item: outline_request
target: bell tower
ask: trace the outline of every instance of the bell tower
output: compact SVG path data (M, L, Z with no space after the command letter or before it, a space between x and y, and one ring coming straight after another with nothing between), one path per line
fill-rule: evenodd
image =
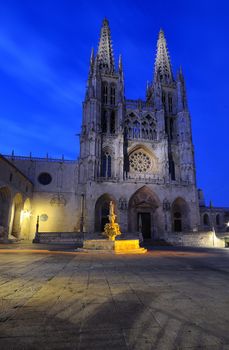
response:
M162 110L164 115L164 133L167 140L167 151L168 175L171 182L173 181L187 183L195 185L196 180L192 139L190 115L188 109L184 79L181 67L177 74L177 79L175 80L173 76L172 68L167 44L163 30L160 30L157 43L157 49L154 70L154 75L152 84L147 87L147 100L152 102L157 110Z
M97 54L95 56L93 48L91 53L89 73L85 98L83 105L83 121L80 142L81 140L79 168L79 179L80 183L86 183L87 181L120 180L123 176L123 140L122 125L124 110L124 84L122 62L121 55L119 58L119 64L117 70L116 68L112 45L111 34L108 20L105 18L102 24Z

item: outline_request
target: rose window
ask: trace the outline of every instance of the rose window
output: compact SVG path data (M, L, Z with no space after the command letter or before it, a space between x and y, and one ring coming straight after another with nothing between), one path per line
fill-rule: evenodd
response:
M131 154L129 158L130 166L133 171L143 173L149 171L152 165L152 162L149 156L143 151L139 151Z

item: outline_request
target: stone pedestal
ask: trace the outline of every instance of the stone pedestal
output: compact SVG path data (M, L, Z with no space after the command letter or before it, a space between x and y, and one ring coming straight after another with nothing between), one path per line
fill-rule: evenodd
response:
M90 240L84 240L83 245L83 249L80 251L89 252L96 252L100 253L105 252L103 253L109 252L107 253L122 254L126 254L130 253L135 254L141 254L146 252L147 251L145 248L141 248L139 245L139 240L137 239L123 240L118 240L112 241L104 239L94 239Z

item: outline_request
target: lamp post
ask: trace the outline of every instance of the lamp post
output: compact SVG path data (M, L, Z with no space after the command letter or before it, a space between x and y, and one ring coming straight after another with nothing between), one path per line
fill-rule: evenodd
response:
M212 203L212 202L210 199L209 209L210 207L210 212L211 226L212 234L213 246L214 248L215 242L215 231L213 222L212 211L212 206L213 208Z
M39 234L39 218L40 220L39 215L37 215L36 228L35 236L33 240L33 243L39 243L40 242L38 232Z

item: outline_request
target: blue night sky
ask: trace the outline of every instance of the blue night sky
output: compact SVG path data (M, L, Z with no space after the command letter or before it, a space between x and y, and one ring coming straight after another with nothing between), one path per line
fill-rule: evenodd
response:
M63 153L67 159L74 159L79 153L79 143L75 134L80 131L82 107L89 65L91 47L97 48L102 19L106 16L109 20L110 24L116 61L119 53L122 53L125 78L126 98L145 98L146 81L152 79L157 37L160 28L164 29L169 49L174 73L182 65L185 77L189 104L192 120L198 187L204 189L207 204L211 198L214 205L229 206L229 165L228 158L229 142L228 131L229 105L228 90L229 72L228 68L229 56L228 40L229 34L229 1L205 1L201 0L177 1L91 1L9 0L0 3L0 103L1 107L0 120L0 154L10 154L13 148L16 155L24 155L45 156L47 152L52 157L61 157Z

